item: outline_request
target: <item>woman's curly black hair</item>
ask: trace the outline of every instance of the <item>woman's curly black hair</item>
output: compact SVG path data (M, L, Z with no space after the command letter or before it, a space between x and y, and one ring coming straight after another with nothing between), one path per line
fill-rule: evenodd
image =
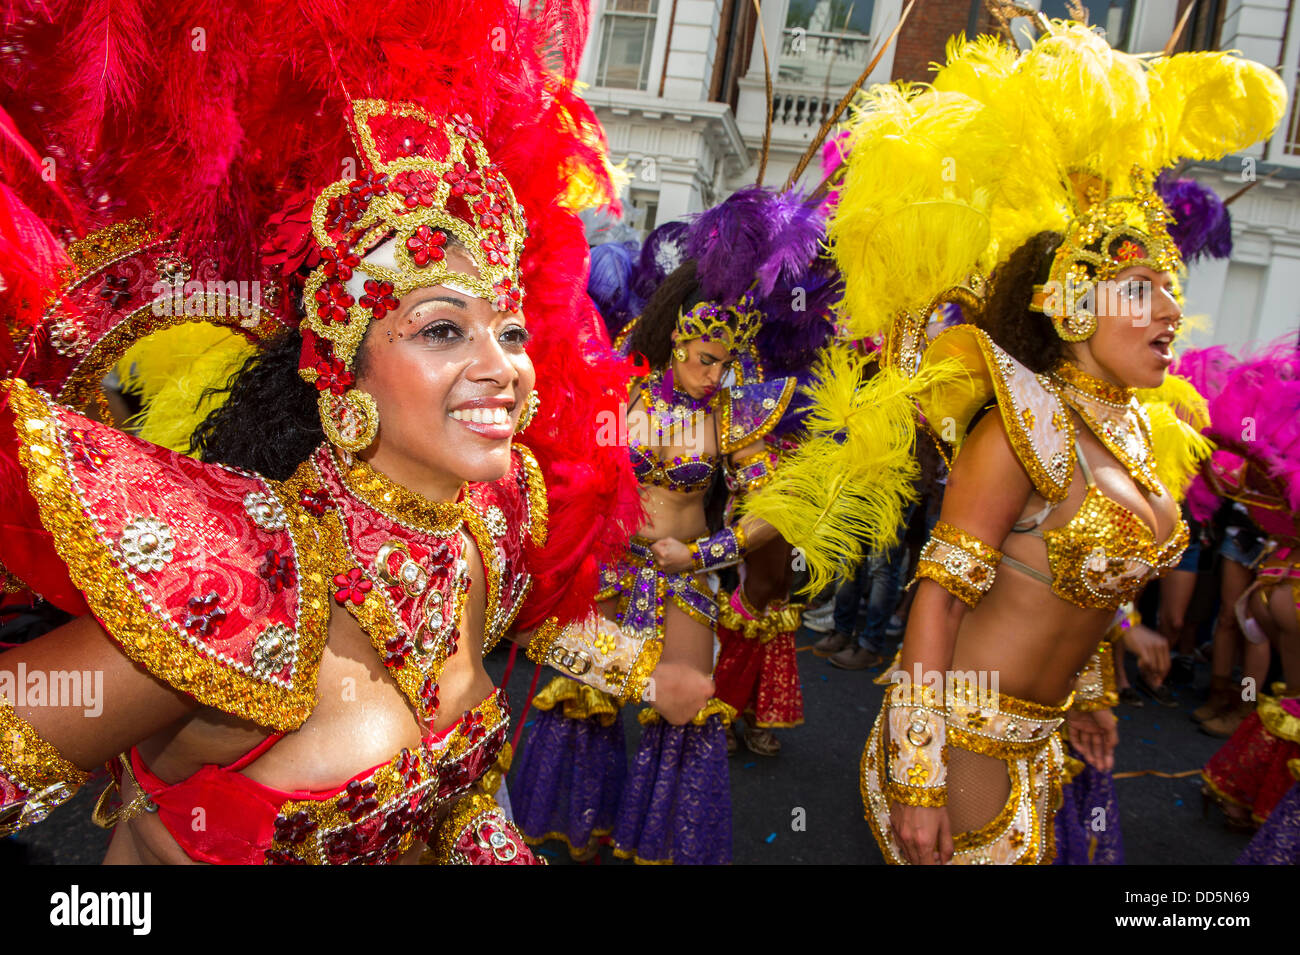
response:
M228 394L224 402L203 420L190 438L190 453L199 452L202 460L247 469L272 480L286 480L324 439L317 406L317 390L297 375L303 339L291 331L248 359L228 380L224 387L211 389L203 396ZM365 347L358 354L356 371L359 375Z
M985 306L974 323L984 329L997 344L1036 374L1048 372L1066 356L1066 344L1056 333L1049 316L1029 309L1035 285L1047 282L1053 256L1064 238L1057 232L1042 232L1034 236L1013 252L1009 259L995 270L990 280L990 291Z
M687 260L665 278L646 303L628 342L627 351L629 355L639 354L645 357L652 369L667 366L672 350L672 336L680 310L692 308L704 300L696 274L696 261Z

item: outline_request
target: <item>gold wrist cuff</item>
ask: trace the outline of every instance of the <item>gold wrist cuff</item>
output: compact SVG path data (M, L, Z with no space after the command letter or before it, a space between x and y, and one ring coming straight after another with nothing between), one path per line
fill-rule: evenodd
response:
M943 710L919 703L913 704L892 703L886 705L886 722L888 733L886 791L897 801L907 805L941 806L946 804L946 716Z
M28 723L17 715L7 697L0 693L0 838L45 819L54 808L68 800L90 777L65 758Z

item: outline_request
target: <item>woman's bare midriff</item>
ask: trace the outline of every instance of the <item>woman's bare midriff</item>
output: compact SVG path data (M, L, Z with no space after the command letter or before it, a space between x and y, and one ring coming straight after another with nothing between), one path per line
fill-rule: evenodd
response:
M387 762L404 748L416 748L425 734L409 703L387 671L366 634L346 611L336 608L330 617L329 634L317 676L317 704L301 728L285 736L241 772L251 779L278 790L328 792L371 768ZM184 780L205 765L229 765L250 751L269 734L264 729L206 707L137 746L142 760L154 775L167 782ZM472 544L466 556L473 578L461 625L462 638L457 651L446 662L439 681L440 706L432 730L444 730L494 691L494 684L483 666L482 638L486 587L481 563ZM192 862L154 813L143 813L116 826L104 864L187 864ZM128 777L123 780L122 804L128 804L138 793ZM419 862L421 843L401 858L402 864Z

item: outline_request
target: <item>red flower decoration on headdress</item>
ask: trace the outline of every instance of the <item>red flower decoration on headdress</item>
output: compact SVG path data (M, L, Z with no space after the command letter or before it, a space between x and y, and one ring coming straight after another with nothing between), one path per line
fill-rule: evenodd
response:
M349 192L354 195L362 202L368 204L370 200L376 196L387 193L389 178L388 174L379 174L372 170L368 170L360 177L349 184Z
M473 141L478 141L481 137L481 132L475 125L471 117L466 114L453 114L450 119L454 129L457 134Z
M477 195L482 192L482 179L478 171L472 171L463 163L456 163L452 169L443 174L442 179L451 185L451 196Z
M498 311L507 311L516 312L520 310L522 303L522 288L513 285L511 279L506 279L494 287L497 294L494 305Z
M500 230L503 225L502 217L505 213L505 209L501 202L490 196L485 196L471 206L477 218L479 228L485 230Z
M331 358L317 363L315 370L318 376L315 383L317 390L322 392L327 390L336 395L342 396L355 381L355 378L337 358Z
M430 179L427 173L413 171L408 171L403 173L394 180L393 191L402 196L404 205L409 209L414 209L419 206L432 207L436 199L437 181Z
M1137 243L1130 240L1125 240L1119 247L1114 256L1117 261L1128 261L1142 258L1146 256L1146 251L1144 247Z
M318 288L315 294L315 299L318 303L317 314L320 319L327 323L343 323L348 321L348 310L355 302L342 283L337 281L330 281Z
M372 280L367 280L364 284L365 293L359 300L360 305L371 310L373 318L377 320L383 318L388 312L397 310L399 303L394 293L394 289L391 283Z
M495 233L480 239L480 245L484 252L488 263L495 266L505 265L509 259L509 252L502 239L500 233Z
M428 225L421 225L414 234L407 239L406 246L411 252L415 264L422 267L445 258L444 247L446 243L446 234L440 230L431 229Z
M351 249L346 241L340 241L332 248L324 249L322 253L325 274L330 277L346 280L351 278L354 269L360 265L360 257Z

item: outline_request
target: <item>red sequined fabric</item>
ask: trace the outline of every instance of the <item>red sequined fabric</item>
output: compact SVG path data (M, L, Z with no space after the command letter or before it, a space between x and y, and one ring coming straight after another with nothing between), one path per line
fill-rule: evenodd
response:
M721 647L714 674L716 696L753 719L758 726L776 728L801 725L804 720L804 707L793 632L780 633L765 643L746 637L742 632L719 625L717 633Z

